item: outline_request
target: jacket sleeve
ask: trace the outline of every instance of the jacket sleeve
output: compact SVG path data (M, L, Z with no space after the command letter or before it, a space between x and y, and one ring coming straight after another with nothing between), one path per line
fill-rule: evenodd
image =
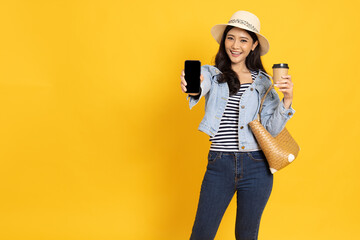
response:
M209 92L210 91L212 82L211 75L208 69L206 66L202 66L201 69L201 74L202 74L204 78L200 85L200 89L201 93L200 96L192 96L188 95L186 100L190 99L189 101L189 105L190 109L197 104L202 97L207 95Z
M277 93L275 89L271 89L265 99L261 113L261 123L273 137L277 136L281 132L285 126L287 121L294 115L295 111L291 106L286 110L282 99L281 102Z

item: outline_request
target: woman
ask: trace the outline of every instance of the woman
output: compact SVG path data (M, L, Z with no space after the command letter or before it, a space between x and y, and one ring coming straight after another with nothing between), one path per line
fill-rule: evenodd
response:
M206 65L201 67L201 92L197 94L189 94L190 110L204 95L206 100L204 117L198 129L210 135L211 146L208 155L207 169L202 183L197 212L190 240L203 239L209 240L214 238L224 213L234 194L237 193L237 209L235 235L237 240L250 240L257 239L261 216L272 190L273 178L266 159L247 123L255 119L259 110L261 100L267 89L271 86L271 82L264 68L260 57L268 52L269 44L266 38L259 33L260 27L260 20L251 13L244 11L238 11L233 15L228 23L216 25L211 29L212 35L220 45L215 61L215 66ZM281 132L287 122L293 115L295 111L291 106L293 97L293 86L290 75L282 76L282 80L275 85L284 95L281 101L273 88L266 97L261 114L262 125L274 136ZM183 70L180 78L182 91L186 92L186 77Z

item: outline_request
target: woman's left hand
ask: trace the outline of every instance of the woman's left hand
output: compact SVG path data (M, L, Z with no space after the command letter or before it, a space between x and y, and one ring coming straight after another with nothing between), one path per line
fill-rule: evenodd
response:
M286 109L288 109L290 106L292 102L293 98L293 88L294 84L292 83L291 76L289 75L284 75L286 76L281 76L282 80L278 81L274 86L278 87L279 91L283 93L284 95L284 104Z

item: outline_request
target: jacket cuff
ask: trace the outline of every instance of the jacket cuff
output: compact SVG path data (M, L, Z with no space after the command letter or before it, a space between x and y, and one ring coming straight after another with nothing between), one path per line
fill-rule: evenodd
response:
M285 109L284 102L283 103L284 99L283 98L281 102L280 100L280 109L281 109L280 113L285 117L288 119L292 118L295 112L295 111L292 107L292 103L289 108L290 109Z
M188 95L186 99L188 99L186 100L190 99L189 102L190 111L197 103L198 103L202 95L202 89L200 86L200 93L198 95L194 96L192 96Z

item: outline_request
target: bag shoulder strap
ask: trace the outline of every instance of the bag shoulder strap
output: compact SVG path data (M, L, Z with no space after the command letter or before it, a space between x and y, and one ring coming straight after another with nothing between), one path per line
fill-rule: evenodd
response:
M260 112L261 114L263 104L267 95L274 86L274 84L272 84L268 89L264 95L261 101L260 108L258 114L258 120L261 122Z

